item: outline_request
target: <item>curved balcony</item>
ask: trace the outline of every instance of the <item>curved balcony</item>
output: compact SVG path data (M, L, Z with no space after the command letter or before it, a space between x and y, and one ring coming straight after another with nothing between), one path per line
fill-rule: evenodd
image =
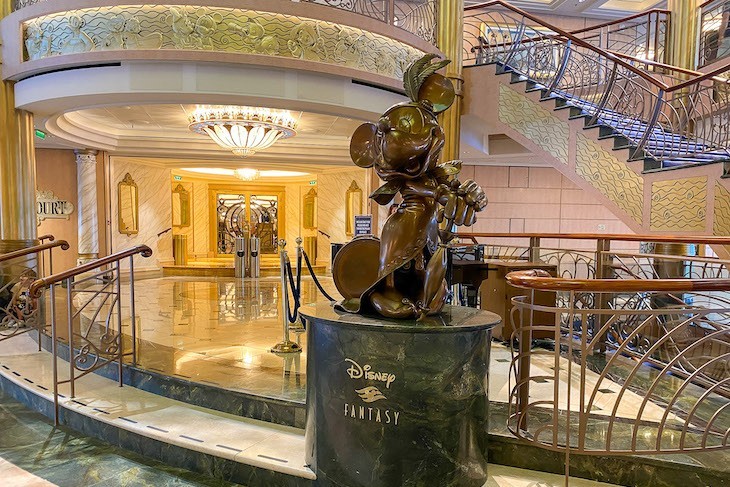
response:
M220 0L203 4L188 1L165 5L133 4L119 5L106 1L75 0L70 2L21 0L16 3L16 11L1 21L3 38L8 40L3 47L3 78L16 80L40 73L79 66L135 61L159 61L216 62L307 70L348 77L377 85L399 89L404 67L427 52L438 52L433 44L435 28L435 0L406 1L346 0L272 0L268 2Z

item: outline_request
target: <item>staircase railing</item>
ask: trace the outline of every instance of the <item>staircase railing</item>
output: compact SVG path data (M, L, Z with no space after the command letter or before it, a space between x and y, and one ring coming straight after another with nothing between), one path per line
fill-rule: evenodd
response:
M727 1L723 0L709 0L698 6L699 27L698 54L698 66L703 67L725 58L730 54L730 37L725 34L730 34L728 20L725 10Z
M664 9L652 9L622 18L569 32L604 50L621 53L634 57L660 62L666 62L666 43L671 21L671 12Z
M467 8L465 13L464 50L464 65L497 64L499 70L516 72L542 89L544 97L556 96L565 99L567 103L580 109L586 116L588 125L605 125L626 138L633 149L631 159L652 158L658 162L693 158L690 162L711 162L730 157L730 98L730 82L717 76L730 69L730 65L701 76L668 69L657 70L657 66L637 58L627 59L625 53L614 53L596 46L584 39L550 24L501 0L496 0Z
M56 241L52 235L45 235L38 239L49 240L49 242L0 255L0 342L34 330L38 332L40 341L40 335L44 327L43 310L40 301L32 297L29 292L30 285L44 272L44 262L47 256L49 267L49 273L53 273L53 249L69 250L70 246L64 239Z
M59 393L59 386L68 382L70 399L76 396L75 381L80 378L108 364L117 363L119 386L123 386L122 367L124 358L129 356L132 364L136 364L136 318L134 284L134 256L150 257L153 251L145 244L89 262L69 270L36 280L30 285L29 294L32 299L41 299L44 289L50 288L49 298L53 376L54 420L59 424L59 397L67 397ZM60 379L58 367L59 352L58 341L64 337L68 347L68 371L66 377ZM124 296L122 288L122 263L128 261L128 294ZM124 334L129 336L129 343L125 343ZM126 322L123 315L126 310L128 314ZM64 314L66 319L59 319L59 314ZM60 327L64 320L66 327Z

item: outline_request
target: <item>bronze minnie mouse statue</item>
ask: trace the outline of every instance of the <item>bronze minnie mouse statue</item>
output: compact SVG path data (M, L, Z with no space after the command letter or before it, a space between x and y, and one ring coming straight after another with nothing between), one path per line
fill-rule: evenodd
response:
M365 123L356 130L351 140L350 153L355 164L363 168L373 167L385 184L369 196L380 205L389 205L398 192L403 198L396 212L387 217L379 242L375 237L356 238L340 250L333 265L333 276L338 289L345 299L336 305L340 309L355 313L376 312L385 317L402 319L423 317L440 312L447 299L446 273L446 246L455 236L452 232L454 225L471 226L476 220L476 214L487 206L486 194L472 179L461 183L456 177L461 169L461 161L437 163L445 142L444 134L436 116L450 107L456 96L451 81L435 72L448 64L448 60L432 63L435 55L429 54L411 64L404 74L404 85L406 93L412 101L398 104L387 110L377 123Z

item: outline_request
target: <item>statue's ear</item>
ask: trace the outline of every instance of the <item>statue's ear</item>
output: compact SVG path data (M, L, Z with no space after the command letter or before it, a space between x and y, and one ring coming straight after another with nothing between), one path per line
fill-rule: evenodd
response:
M356 129L351 138L350 149L350 154L353 161L356 165L362 168L367 168L371 167L382 160L382 154L378 142L377 126L369 122L361 125Z
M437 114L442 112L449 108L453 103L455 98L455 90L451 80L439 74L435 73L427 77L423 82L418 92L418 101L426 101L430 103L433 108L433 112Z

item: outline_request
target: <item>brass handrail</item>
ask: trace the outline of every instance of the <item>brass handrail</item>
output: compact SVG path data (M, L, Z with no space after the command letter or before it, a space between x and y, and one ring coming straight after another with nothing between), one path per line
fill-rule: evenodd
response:
M458 233L456 237L465 238L534 238L549 239L586 240L612 240L632 242L684 243L691 244L726 245L730 245L730 237L704 236L678 236L643 234L617 234L595 233L511 233L507 232L485 233L478 233Z
M139 254L145 257L150 257L153 253L150 247L146 245L140 245L129 249L115 253L62 272L43 278L37 280L32 283L29 290L31 296L37 298L41 296L43 289L49 286L70 278L86 273L106 265L117 262L127 257Z
M671 17L671 10L654 8L648 10L610 21L576 30L568 31L572 34L575 35L613 25L615 25L654 13L659 14L664 14Z
M570 279L553 277L548 272L538 269L529 270L512 272L506 276L507 281L512 285L518 288L557 291L604 292L612 293L633 292L692 292L715 291L730 291L730 279L717 279L713 280L703 279Z
M14 251L8 253L0 254L0 262L3 262L28 255L38 253L48 249L59 247L63 250L67 250L71 247L66 240L58 240L50 243L38 245Z

